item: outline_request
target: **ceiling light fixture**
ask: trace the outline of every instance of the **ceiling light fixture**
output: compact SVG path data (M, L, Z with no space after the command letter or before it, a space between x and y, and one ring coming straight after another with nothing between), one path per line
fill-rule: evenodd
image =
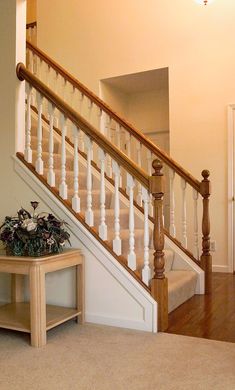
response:
M201 5L206 5L212 3L213 0L195 0L196 2L197 3Z

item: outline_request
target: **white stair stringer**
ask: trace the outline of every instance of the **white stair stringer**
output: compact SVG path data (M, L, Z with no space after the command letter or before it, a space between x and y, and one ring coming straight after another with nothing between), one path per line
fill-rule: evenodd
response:
M72 246L81 248L85 256L85 321L89 322L153 332L157 332L157 303L139 282L133 278L131 274L114 258L110 252L106 250L75 216L37 178L17 157L13 156L14 166L15 171L32 190L48 207L56 216L68 222ZM54 296L49 303L64 305L73 305L75 298L68 295L63 296L63 290L67 291L69 287L74 281L74 274L66 274L66 281L63 281L61 277L58 273L51 273L47 279L47 294L49 290ZM61 284L56 283L56 278L60 280ZM62 283L67 284L62 286Z

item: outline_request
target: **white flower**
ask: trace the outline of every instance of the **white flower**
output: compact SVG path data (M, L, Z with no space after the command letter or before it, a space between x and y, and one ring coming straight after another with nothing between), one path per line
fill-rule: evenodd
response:
M26 231L31 231L35 229L37 226L37 225L33 220L33 219L28 218L24 220L21 226L22 228L28 230Z
M27 229L28 225L28 224L32 222L32 219L27 218L26 220L25 218L21 226L22 228Z
M37 225L35 222L32 221L28 223L27 227L27 231L31 231L36 229Z

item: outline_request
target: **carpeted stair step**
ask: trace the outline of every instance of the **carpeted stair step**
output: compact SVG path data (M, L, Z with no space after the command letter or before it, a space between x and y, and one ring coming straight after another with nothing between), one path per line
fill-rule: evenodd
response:
M123 229L123 227L127 228L129 224L129 208L125 207L120 209L120 215L119 217L120 221L120 225ZM107 205L106 203L105 218L107 226L113 228L114 226L114 218L115 220L114 214L114 210L113 208L109 209L108 210ZM96 209L95 211L94 209L94 220L96 225L99 225L100 221L100 209ZM143 228L143 222L139 218L135 218L135 228Z
M66 170L66 181L68 188L72 190L74 185L74 172L71 170ZM82 189L86 189L87 185L87 174L84 172L80 172L79 175L78 179L79 183L79 191ZM58 188L60 183L61 177L61 170L59 169L54 169L56 182L56 187ZM92 181L92 188L95 189L99 189L100 185L98 179L93 176ZM50 169L46 168L44 170L44 177L47 177L47 174L49 170Z
M100 193L99 189L95 189L93 190L92 191L92 210L97 209L100 207ZM80 191L79 189L79 193L81 205L81 211L84 213L87 207L87 192L85 189L81 189ZM114 195L110 192L106 194L106 204L107 208L110 207L112 199L112 195ZM68 200L70 200L71 201L74 194L74 193L73 189L69 189L68 192Z
M183 303L192 297L195 293L197 281L197 272L190 270L178 270L172 269L165 274L168 279L168 312L171 312Z

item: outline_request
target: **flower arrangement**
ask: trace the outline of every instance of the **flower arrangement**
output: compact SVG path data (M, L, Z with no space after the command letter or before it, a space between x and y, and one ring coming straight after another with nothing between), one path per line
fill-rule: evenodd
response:
M58 220L53 214L47 213L36 214L36 209L38 208L39 202L33 201L31 204L33 210L32 214L23 208L22 208L17 212L17 216L13 217L6 216L3 224L0 228L0 240L4 243L7 253L17 256L40 256L48 254L61 252L65 245L66 241L70 243L69 239L70 235L63 227L67 224L63 221Z

